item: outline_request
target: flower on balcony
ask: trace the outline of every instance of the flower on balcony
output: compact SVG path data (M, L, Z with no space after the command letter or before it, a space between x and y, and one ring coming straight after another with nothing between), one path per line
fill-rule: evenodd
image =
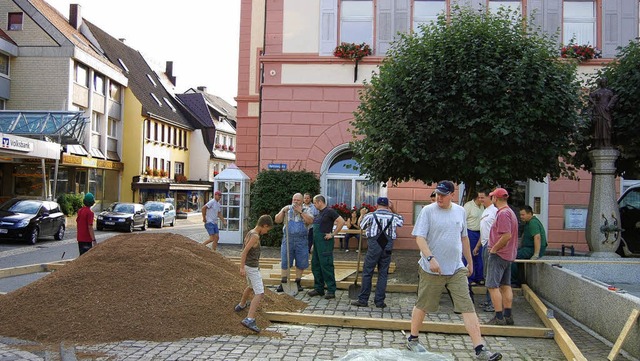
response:
M213 173L214 177L218 175L219 173L219 171L214 171Z
M367 56L371 55L372 53L371 47L367 44L363 42L362 44L350 43L343 42L334 49L333 55L338 58L347 59L358 61Z
M217 143L215 145L215 149L220 149L221 148L221 144Z
M153 169L152 173L154 177L155 176L159 176L160 174L160 170L158 169Z
M227 145L225 144L222 145L222 150L226 150L225 151L227 150Z
M337 203L331 206L331 208L335 210L344 220L348 219L350 216L350 208L345 204L347 203Z
M587 60L601 57L601 50L592 46L588 44L584 45L579 45L574 43L575 39L571 39L569 43L561 48L561 58L572 58L577 59L580 63Z
M178 183L186 183L187 181L187 177L185 175L181 174L176 174L175 177L175 181Z
M145 172L144 170L144 175L152 175L153 171L151 167L146 167Z
M160 174L161 177L166 177L168 176L168 172L165 170L160 170L159 174Z
M233 152L235 148L233 147L235 146L231 145L228 147L229 151Z

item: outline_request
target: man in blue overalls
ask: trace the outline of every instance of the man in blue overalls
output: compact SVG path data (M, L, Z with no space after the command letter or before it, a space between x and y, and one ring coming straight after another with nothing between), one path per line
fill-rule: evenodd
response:
M310 297L324 295L326 300L335 298L336 283L335 278L333 258L334 238L337 233L342 229L345 221L334 209L326 206L326 201L324 195L316 195L313 199L314 204L318 211L318 213L313 221L313 238L314 242L312 256L312 272L314 276L314 290L307 292ZM325 285L326 283L327 292L325 296Z
M301 286L301 278L304 270L308 268L309 264L307 241L307 225L312 223L313 217L310 209L303 206L303 197L301 193L297 193L293 195L291 204L284 207L275 215L275 223L281 223L286 219L287 221L283 230L283 238L281 244L281 272L282 282L276 290L278 292L283 292L283 288L282 283L288 283L287 271L295 262L296 270L296 279L297 287L299 292L303 290ZM289 255L287 258L287 248L289 251ZM287 247L287 241L289 242L289 246Z

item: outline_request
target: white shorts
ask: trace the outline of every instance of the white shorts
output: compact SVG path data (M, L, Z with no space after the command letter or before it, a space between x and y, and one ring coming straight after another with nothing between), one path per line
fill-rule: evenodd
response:
M246 276L248 286L253 289L255 295L264 294L264 286L261 274L259 268L244 265Z

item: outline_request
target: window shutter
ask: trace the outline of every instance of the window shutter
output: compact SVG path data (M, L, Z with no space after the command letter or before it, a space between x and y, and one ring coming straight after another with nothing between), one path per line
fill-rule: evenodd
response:
M320 0L320 55L332 55L337 43L337 0Z
M562 0L528 0L528 16L535 16L533 24L546 34L553 35L558 33L558 39L557 41L559 49L561 42L561 35L559 32L562 22Z
M407 33L409 30L409 0L379 0L377 4L377 39L376 54L383 55L389 50L391 42L396 38L398 32Z
M617 52L616 49L619 46L626 46L630 40L635 39L638 35L638 28L637 24L638 14L638 5L636 1L618 0L604 0L603 3L603 52L602 54L604 58L614 58Z

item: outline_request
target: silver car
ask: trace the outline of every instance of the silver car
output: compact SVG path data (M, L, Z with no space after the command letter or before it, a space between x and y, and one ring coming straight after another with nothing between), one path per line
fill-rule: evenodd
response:
M176 213L175 209L173 205L169 203L160 202L156 201L150 201L143 204L148 213L147 216L147 221L149 226L153 226L161 228L166 224L169 224L170 226L174 226L176 217Z

